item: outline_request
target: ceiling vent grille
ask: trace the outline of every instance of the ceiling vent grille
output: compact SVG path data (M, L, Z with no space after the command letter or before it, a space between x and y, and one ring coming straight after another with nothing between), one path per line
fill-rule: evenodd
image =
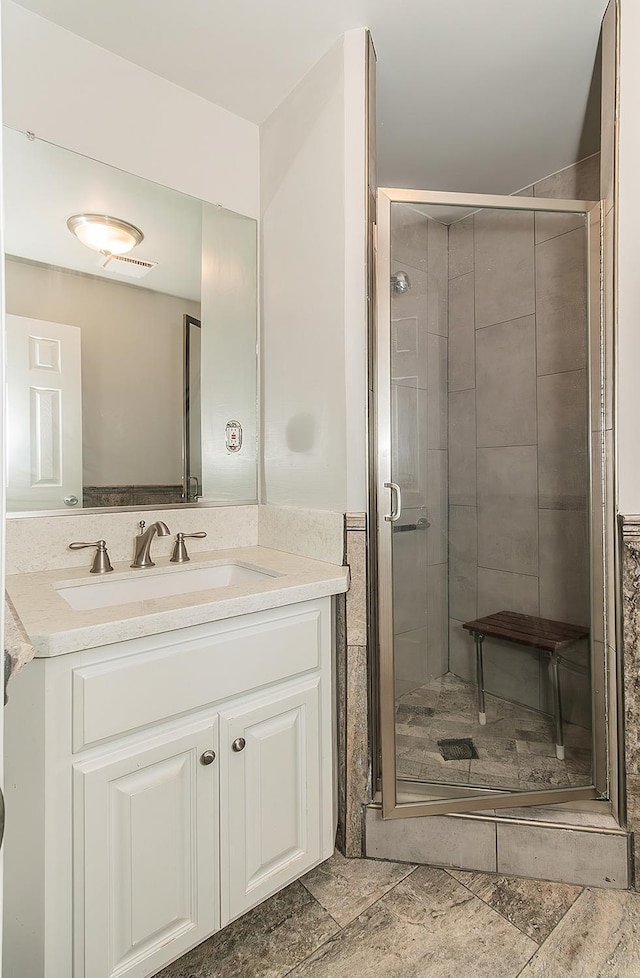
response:
M145 277L154 268L158 265L157 261L144 260L133 258L123 255L101 254L98 261L98 266L128 277L137 278Z

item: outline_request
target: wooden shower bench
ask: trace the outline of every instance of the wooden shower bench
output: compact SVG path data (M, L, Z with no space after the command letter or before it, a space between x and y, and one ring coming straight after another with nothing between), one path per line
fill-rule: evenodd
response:
M578 641L589 636L589 628L507 611L502 611L494 614L463 623L463 627L473 635L476 649L479 723L486 724L483 655L483 643L485 638L494 638L520 645L534 648L550 655L552 667L552 679L556 734L556 757L562 760L565 756L559 675L559 652Z

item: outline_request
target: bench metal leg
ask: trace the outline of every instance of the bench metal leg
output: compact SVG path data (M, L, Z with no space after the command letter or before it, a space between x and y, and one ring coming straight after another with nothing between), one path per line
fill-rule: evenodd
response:
M478 691L478 717L480 725L486 725L485 693L484 684L483 659L483 647L484 635L480 633L474 633L474 638L476 649L477 683Z
M565 751L563 735L563 720L562 715L558 657L555 652L551 654L551 668L555 718L556 728L556 755L559 760L564 760L565 756Z

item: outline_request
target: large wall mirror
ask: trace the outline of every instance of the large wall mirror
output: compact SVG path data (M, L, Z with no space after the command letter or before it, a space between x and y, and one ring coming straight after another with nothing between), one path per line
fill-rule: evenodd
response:
M257 472L256 327L257 294L256 221L7 128L3 129L7 348L8 477L7 508L10 514L98 507L244 502L255 501Z

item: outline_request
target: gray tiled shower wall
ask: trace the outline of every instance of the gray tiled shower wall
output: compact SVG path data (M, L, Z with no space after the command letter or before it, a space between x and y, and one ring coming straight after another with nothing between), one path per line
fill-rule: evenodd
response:
M391 271L406 270L412 290L392 298L392 399L396 419L394 472L403 487L404 507L401 523L413 524L426 515L429 529L394 533L394 600L398 694L449 670L466 679L474 680L474 644L462 627L463 621L506 609L580 624L589 622L589 575L587 523L586 239L582 217L549 213L479 211L447 226L405 205L395 205ZM550 711L546 658L533 650L486 641L486 687L498 695ZM520 195L589 200L599 200L599 158L595 156L537 183ZM568 719L588 723L588 678L579 670L587 655L576 652L578 669L566 667L562 679Z

